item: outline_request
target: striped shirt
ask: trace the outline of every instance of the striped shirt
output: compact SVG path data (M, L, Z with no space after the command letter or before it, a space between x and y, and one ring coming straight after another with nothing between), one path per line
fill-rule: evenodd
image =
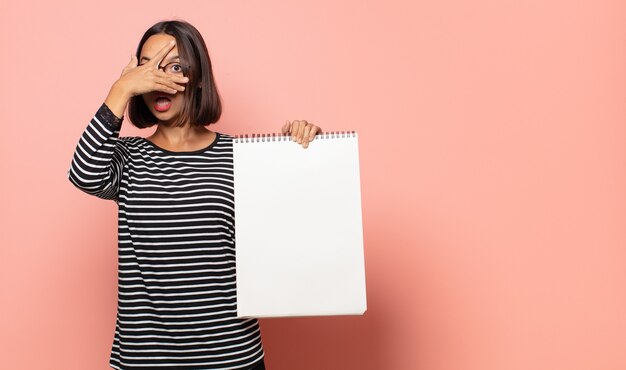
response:
M261 362L264 356L258 320L237 318L236 295L233 166L232 136L219 133L213 143L203 149L183 152L168 151L139 136L119 137L122 121L103 103L83 132L77 144L67 176L71 183L86 193L103 199L114 200L118 206L118 293L116 323L109 364L114 369L248 369Z

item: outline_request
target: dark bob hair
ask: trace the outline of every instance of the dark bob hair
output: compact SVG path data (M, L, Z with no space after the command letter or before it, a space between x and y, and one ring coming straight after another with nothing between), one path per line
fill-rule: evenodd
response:
M181 63L185 67L185 76L189 78L184 92L184 102L181 112L174 125L181 126L188 120L192 125L205 126L217 122L221 115L221 102L212 71L212 65L204 39L196 28L187 22L179 20L171 20L158 22L148 29L141 39L137 48L136 55L138 61L143 45L150 36L164 33L173 36L176 40L176 44ZM137 128L146 128L155 125L158 121L146 105L141 95L131 97L127 112L131 121Z

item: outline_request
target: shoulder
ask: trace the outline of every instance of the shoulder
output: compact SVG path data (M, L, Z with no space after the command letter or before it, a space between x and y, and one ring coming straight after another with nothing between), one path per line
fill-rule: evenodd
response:
M116 141L116 148L123 151L127 153L143 146L144 145L144 141L143 137L137 136L119 136Z
M122 136L118 137L118 143L122 145L129 146L133 146L139 144L139 142L144 139L143 138L139 136Z
M218 135L216 139L217 140L215 145L214 146L214 147L219 148L232 148L233 143L234 139L234 136L225 133L217 132L216 132Z
M226 155L232 156L233 150L233 136L225 133L220 132L216 132L217 136L216 140L211 147L211 152Z
M144 138L140 136L120 136L119 139L125 143L134 144L144 140Z
M220 139L226 141L232 142L232 141L234 138L234 136L225 133L217 132L215 133L218 134Z

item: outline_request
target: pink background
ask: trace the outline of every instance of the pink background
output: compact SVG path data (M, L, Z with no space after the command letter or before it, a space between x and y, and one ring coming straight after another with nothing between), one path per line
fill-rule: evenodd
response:
M268 369L502 370L625 369L626 360L626 3L622 0L547 1L543 0L343 1L226 1L3 2L0 7L2 133L0 137L2 225L0 259L0 356L2 369L107 369L116 311L116 203L88 196L72 186L65 176L78 138L131 57L143 32L155 22L173 17L187 20L198 28L207 42L224 104L224 115L212 129L230 134L277 132L286 119L305 119L327 130L357 130L360 136L363 212L369 311L364 316L261 320ZM126 122L121 134L148 136L153 130L139 131Z

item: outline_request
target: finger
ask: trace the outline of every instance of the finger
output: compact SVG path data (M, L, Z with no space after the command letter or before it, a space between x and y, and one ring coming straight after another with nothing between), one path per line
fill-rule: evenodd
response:
M167 73L160 69L155 69L154 71L159 77L164 79L173 83L187 83L190 79L186 76L179 76L171 75Z
M174 81L178 83L185 83L189 82L189 77L185 76L170 76L170 78Z
M183 86L187 81L188 83L188 78L184 76L184 80L182 82L178 82L179 79L168 75L167 78L171 86L178 89L179 87L181 92L185 90L185 86Z
M189 81L189 77L172 76L172 75L166 73L159 69L155 69L151 71L153 72L156 77L156 79L159 83L170 84L173 86L177 83L185 83Z
M176 42L175 40L172 40L169 42L161 49L159 51L155 56L146 63L143 65L148 64L153 67L157 68L161 63L162 61L172 48L175 46Z
M291 131L290 131L292 138L293 141L297 141L297 132L301 121L295 120L293 121L292 122Z
M184 91L185 87L173 81L172 77L166 73L161 71L162 70L156 70L157 76L155 81L158 83L168 86L177 90L178 91Z
M156 68L158 68L167 55L168 55L173 48L175 46L176 42L175 40L171 40L167 45L162 48L159 54L154 59L159 61L156 64Z
M313 141L315 137L320 130L320 129L318 126L314 125L313 124L309 133L308 141Z
M287 120L285 124L282 127L281 131L283 135L288 134L290 130L290 126L291 126L289 121Z
M297 139L299 144L302 143L302 140L304 128L306 125L306 121L301 121L299 127L298 125Z
M179 91L169 86L164 84L156 83L155 87L152 89L155 91L159 91L171 94L175 94Z
M302 138L302 143L305 148L308 144L309 140L308 141L310 131L312 125L308 124L304 126Z

